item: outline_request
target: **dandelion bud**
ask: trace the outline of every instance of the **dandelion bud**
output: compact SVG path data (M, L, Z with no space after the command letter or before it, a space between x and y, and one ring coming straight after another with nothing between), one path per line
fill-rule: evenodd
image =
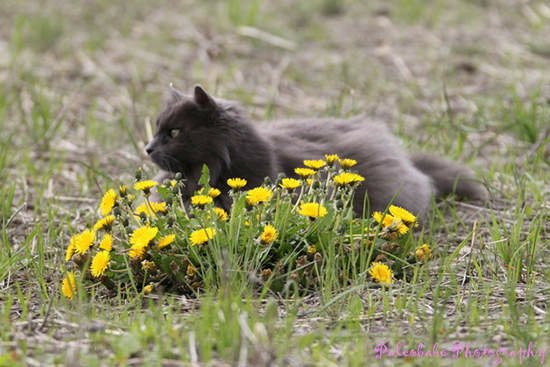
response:
M333 166L334 164L335 163L339 161L339 156L336 154L325 154L325 159L329 166Z
M415 255L418 260L422 262L430 259L432 254L432 250L431 249L427 244L423 244L422 246L418 247L415 251Z
M141 263L142 270L150 272L154 271L156 269L156 265L154 262L146 260L143 260Z
M175 175L175 180L179 180L178 181L182 179L182 177L183 177L181 172L177 172Z
M89 257L88 255L80 254L74 254L72 257L72 261L78 265L80 267L82 267L85 263Z
M374 260L374 262L381 262L386 260L386 256L383 254L379 254L379 256L378 254Z
M192 277L197 273L197 269L191 264L188 264L186 270L186 274L188 277Z
M153 291L154 287L152 284L150 284L143 287L143 294L145 295L149 294Z
M263 279L265 280L269 278L272 274L272 270L268 268L264 269L263 269L261 273Z
M138 182L139 181L142 179L143 175L143 171L141 167L137 169L135 173L135 178Z
M125 197L127 193L127 187L124 185L120 185L119 188L119 194L121 197Z

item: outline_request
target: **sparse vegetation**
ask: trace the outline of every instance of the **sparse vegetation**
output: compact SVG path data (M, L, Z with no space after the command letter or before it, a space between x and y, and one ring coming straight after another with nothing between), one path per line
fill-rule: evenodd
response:
M498 359L460 354L459 358L382 356L379 360L375 351L406 349L452 348L463 342L474 348L518 350L533 347L537 353L549 348L550 245L550 158L548 44L550 12L547 2L453 1L283 1L175 2L170 0L119 2L103 1L66 3L58 0L31 2L4 0L0 3L0 274L0 366L47 365L348 365L487 365ZM190 298L160 291L110 294L77 277L77 286L87 290L70 300L61 295L66 249L72 235L97 220L97 203L106 190L132 180L136 168L145 164L145 178L155 171L142 152L170 81L183 90L198 82L222 97L240 100L254 119L320 115L347 116L364 112L389 124L410 148L431 151L466 161L478 170L491 193L491 205L481 206L449 200L439 203L410 238L408 253L425 243L433 249L433 260L410 268L410 273L386 287L359 278L346 284L334 280L308 293L275 293L268 287L252 290L241 282L218 278L217 287ZM279 240L298 235L282 229L283 220L274 218ZM523 361L524 365L550 365L537 354ZM520 357L505 354L501 366L518 366ZM327 234L323 245L328 251L336 236ZM328 267L323 279L338 280ZM265 223L257 225L254 239Z

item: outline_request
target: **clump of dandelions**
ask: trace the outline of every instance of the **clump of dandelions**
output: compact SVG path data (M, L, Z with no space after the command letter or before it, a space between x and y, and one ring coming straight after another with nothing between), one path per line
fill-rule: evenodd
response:
M64 256L66 263L59 293L70 300L86 296L86 290L101 284L112 295L122 292L137 292L143 295L166 291L193 296L205 289L219 286L219 280L247 283L252 287L268 287L275 292L296 287L302 293L323 287L325 283L335 279L324 275L339 273L343 286L355 279L362 281L365 273L375 283L388 287L403 277L404 273L430 260L434 254L428 243L416 244L410 232L419 225L416 216L404 208L392 205L384 212L375 212L363 218L353 218L353 197L355 189L369 179L353 172L353 167L361 162L327 153L322 159L307 159L294 170L295 177L281 177L273 184L268 181L258 187L250 187L245 178L235 177L225 180L224 188L210 187L207 169L202 173L200 189L191 194L183 194L186 182L180 176L165 182L142 179L141 172L134 183L120 185L117 190L108 187L98 202L98 218L92 223L79 229L70 236ZM373 259L370 263L363 261L359 269L357 259Z

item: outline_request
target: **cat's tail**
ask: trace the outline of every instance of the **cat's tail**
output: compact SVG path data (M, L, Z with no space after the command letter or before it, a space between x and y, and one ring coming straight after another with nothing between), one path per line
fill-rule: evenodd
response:
M488 192L484 186L474 176L473 172L469 169L461 164L427 154L417 154L410 157L415 167L431 178L436 190L436 196L440 197L453 194L460 198L470 199L484 201L488 200Z

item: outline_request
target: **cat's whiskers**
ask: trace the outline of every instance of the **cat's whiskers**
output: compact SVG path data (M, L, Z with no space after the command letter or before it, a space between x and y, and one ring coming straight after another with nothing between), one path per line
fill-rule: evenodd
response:
M178 168L181 167L181 163L174 157L167 154L161 154L157 159L166 170L170 172L177 172L181 169Z

